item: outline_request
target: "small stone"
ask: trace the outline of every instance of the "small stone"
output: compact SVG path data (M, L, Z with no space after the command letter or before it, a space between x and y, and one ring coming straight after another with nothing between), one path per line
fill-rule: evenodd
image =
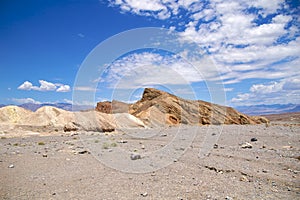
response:
M243 149L248 148L252 148L252 144L251 144L247 142L241 144L241 148L245 148Z
M84 151L79 151L78 154L90 154L90 152L86 150L82 150Z
M127 143L127 141L125 140L122 140L118 141L118 143Z
M232 200L234 199L228 196L227 197L226 195L225 200Z
M292 146L282 146L283 149L287 149L294 148Z
M246 176L242 175L244 176L241 176L240 181L245 182L249 182L249 180Z
M161 137L166 137L167 135L168 134L165 133L161 134Z
M12 164L7 167L9 168L14 168L14 165Z
M142 144L141 149L145 149L145 146L143 145Z
M218 144L214 144L213 148L217 149L218 148Z
M131 157L130 155L131 160L134 160L141 159L141 155L137 154L131 154Z
M147 197L148 195L148 193L146 192L144 193L142 193L141 196L143 197Z
M53 195L53 196L57 194L55 192L51 194Z
M262 171L263 173L267 173L268 171L263 169Z
M46 157L47 157L47 154L44 154L41 156Z
M258 138L253 137L255 138L251 138L251 142L259 141L256 139Z
M113 150L112 149L108 149L108 152L112 152Z

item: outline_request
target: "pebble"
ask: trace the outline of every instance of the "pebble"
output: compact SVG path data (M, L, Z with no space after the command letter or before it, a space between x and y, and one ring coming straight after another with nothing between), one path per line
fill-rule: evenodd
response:
M44 154L41 156L46 157L47 157L47 154Z
M258 138L253 137L255 138L251 138L251 142L259 141L256 139Z
M234 199L228 196L227 197L226 195L225 200L232 200Z
M142 193L141 196L143 197L147 197L148 195L148 193L146 192L144 193Z
M12 164L7 167L9 168L14 168L14 165Z
M143 145L142 144L141 149L145 149L145 146Z
M166 137L167 135L168 134L165 133L161 134L161 137Z
M134 160L141 159L141 155L137 154L131 154L131 157L130 155L131 160Z
M118 143L127 143L127 141L125 140L122 140L118 141Z
M241 143L241 148L252 148L252 144L251 144L247 142L246 142L242 144Z
M249 180L246 176L242 175L244 176L241 176L240 181L245 182L249 182Z
M218 144L214 144L213 148L217 149L218 148Z
M90 152L86 150L81 151L77 152L79 154L90 154Z

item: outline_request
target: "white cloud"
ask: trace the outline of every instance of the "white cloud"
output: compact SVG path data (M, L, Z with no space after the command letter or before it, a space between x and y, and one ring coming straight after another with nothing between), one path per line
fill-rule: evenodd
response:
M56 90L56 85L50 82L45 81L43 80L39 80L40 86L35 90L44 91L52 91Z
M85 91L92 92L96 90L97 89L89 86L78 86L74 88L74 90L79 91Z
M19 104L31 103L35 104L39 104L42 103L31 98L12 98L11 100L16 103Z
M31 90L33 87L32 83L28 81L25 81L25 82L17 88L20 90Z
M163 19L165 17L178 19L180 16L180 9L188 13L188 18L183 25L176 26L181 30L182 41L187 41L191 40L196 42L200 45L207 48L225 76L232 77L228 80L223 80L227 83L235 83L250 78L290 78L294 73L295 69L300 67L299 62L292 70L292 67L283 69L284 63L269 70L273 64L292 57L299 60L300 50L299 48L300 44L299 37L294 38L299 32L299 18L292 11L284 0L251 0L253 1L243 0L238 1L230 0L225 1L215 0L210 0L206 3L202 3L198 0L152 0L151 2L134 0L111 0L111 4L115 6L119 6L123 12L132 12L139 15L151 16L155 18ZM269 21L260 19L272 14L274 17ZM288 40L282 43L278 43L278 39L284 37ZM257 12L247 12L250 9L257 9ZM201 22L206 21L206 23Z
M69 92L70 90L70 86L68 85L63 85L59 86L56 90L58 92Z
M266 94L270 93L277 92L281 91L283 87L283 82L279 83L278 82L274 82L272 83L271 83L267 85L261 84L257 84L253 85L250 89L251 92L259 94Z
M270 82L266 84L255 84L250 87L249 93L245 93L239 94L235 97L231 99L231 103L238 106L240 105L244 105L267 104L283 104L292 103L299 104L300 100L300 76L288 79L283 79L278 82Z
M65 104L66 103L73 104L73 101L68 99L64 99Z
M107 77L101 77L101 81L104 81L110 83L110 87L124 88L131 88L148 87L156 85L188 85L192 83L206 80L215 77L216 69L211 65L213 65L208 58L194 59L190 60L190 64L177 56L170 55L168 56L163 56L157 53L143 52L145 53L133 53L114 62L106 71ZM74 88L83 90L84 88Z
M113 72L110 75L111 80L120 80L119 85L129 85L157 82L156 78L165 83L179 84L185 81L190 82L206 80L217 80L222 79L224 84L233 84L241 82L247 79L269 79L273 82L252 85L247 93L238 95L230 101L235 104L272 103L281 103L300 102L300 88L299 84L300 70L300 36L299 17L285 0L225 0L210 0L203 2L196 0L153 0L145 6L145 1L133 0L111 0L111 5L119 7L124 12L130 12L138 15L149 16L159 19L166 19L174 23L170 24L172 30L180 30L181 43L193 41L197 43L208 51L214 60L218 70L200 67L195 71L202 71L201 75L179 61L171 62L153 55L157 59L161 61L161 65L154 62L145 55L136 58L137 62L128 59L119 65L119 70L112 68ZM125 77L134 77L132 73L136 73L136 79L131 78L132 82L126 81ZM181 11L186 12L184 19ZM168 63L168 68L161 67ZM142 79L137 76L145 74ZM180 74L183 79L175 75ZM192 63L195 67L198 63ZM256 10L255 13L249 10ZM146 77L151 75L155 77ZM226 90L230 91L231 87Z
M26 81L17 88L20 90L27 90L44 91L49 91L64 92L68 92L70 91L70 87L71 86L58 83L53 83L43 80L39 80L40 86L33 86L32 82Z

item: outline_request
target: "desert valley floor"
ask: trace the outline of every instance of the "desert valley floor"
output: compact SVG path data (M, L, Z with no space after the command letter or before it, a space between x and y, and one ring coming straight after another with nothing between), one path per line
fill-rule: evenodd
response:
M156 129L134 129L120 130L110 133L84 132L56 132L49 134L30 135L15 137L2 137L0 141L0 199L298 199L300 195L300 130L299 123L290 124L282 123L271 123L269 127L260 125L189 126L171 127ZM165 151L166 155L158 157L148 164L167 163L167 165L144 173L136 173L134 166L142 169L148 166L138 166L147 156L169 145L178 133L185 135L194 133L195 137L190 144L183 142L184 146L173 145L170 151ZM114 163L121 162L115 154L120 148L129 154L119 167L111 168L99 156L103 155L107 161ZM126 162L131 163L133 167L124 170L120 169ZM136 158L130 158L130 153L141 156ZM207 150L201 157L201 152L203 148ZM146 136L137 139L137 134ZM208 146L203 145L209 139ZM181 138L182 142L187 138ZM150 132L152 136L147 137Z

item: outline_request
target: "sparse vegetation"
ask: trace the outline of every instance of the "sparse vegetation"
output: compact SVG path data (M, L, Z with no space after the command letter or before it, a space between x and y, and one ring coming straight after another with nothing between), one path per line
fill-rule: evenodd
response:
M19 146L19 144L18 143L14 143L13 146Z
M109 146L111 146L107 143L103 143L102 148L105 149L109 149Z
M45 143L43 142L38 142L38 145L45 145Z
M99 143L99 140L96 140L93 142L98 143Z
M114 141L114 143L111 143L111 147L117 147L117 145Z
M109 149L111 147L117 147L117 144L116 143L112 143L110 144L106 142L104 144L103 142L102 148L105 149Z
M2 136L1 139L8 139L4 136Z

